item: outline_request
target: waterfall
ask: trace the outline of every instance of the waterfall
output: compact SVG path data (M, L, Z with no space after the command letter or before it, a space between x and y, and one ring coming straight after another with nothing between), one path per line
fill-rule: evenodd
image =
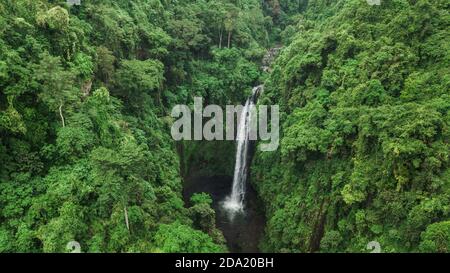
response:
M251 122L257 122L251 120L252 117L251 112L256 103L258 96L263 89L263 85L261 85L253 88L252 95L248 98L240 116L240 121L238 125L237 136L237 149L236 154L234 175L231 195L227 197L223 205L225 209L231 212L239 212L244 210L244 204L246 188L246 182L248 175L249 153L249 148L251 141L250 136L251 126Z

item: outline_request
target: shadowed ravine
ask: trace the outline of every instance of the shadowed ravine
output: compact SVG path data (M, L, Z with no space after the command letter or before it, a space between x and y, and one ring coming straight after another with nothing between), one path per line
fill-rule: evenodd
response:
M212 206L216 213L216 225L223 233L227 242L229 251L238 253L259 252L258 244L263 233L265 224L264 212L260 209L264 207L260 204L256 193L249 182L249 170L254 152L255 142L248 139L249 135L247 130L248 122L244 122L249 105L255 103L257 93L262 87L260 86L255 88L252 96L247 100L246 107L242 114L241 120L238 132L241 136L241 140L237 141L237 148L235 166L234 178L230 176L197 176L185 180L183 196L187 204L193 194L204 192L210 194L213 200Z
M256 142L251 139L250 135L251 122L250 107L256 105L259 97L262 93L264 89L264 85L258 85L253 88L252 95L248 97L238 123L234 172L234 177L228 176L197 177L186 179L183 193L185 201L188 203L191 196L195 193L205 192L210 194L213 200L213 207L216 213L216 225L223 233L227 241L228 249L232 252L239 252L243 253L254 252L259 252L259 243L264 231L265 221L263 206L260 202L256 192L250 183L249 175ZM262 65L261 69L266 72L270 72L270 65L276 57L281 49L280 46L269 49L262 61Z

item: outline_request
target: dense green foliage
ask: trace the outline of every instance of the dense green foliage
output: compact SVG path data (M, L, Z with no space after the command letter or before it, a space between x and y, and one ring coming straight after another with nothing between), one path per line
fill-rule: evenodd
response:
M296 21L279 35L287 45L278 59L266 87L261 103L281 105L281 134L280 149L274 153L260 152L255 156L252 168L252 180L266 206L268 220L263 248L267 251L288 252L320 251L325 252L365 252L369 241L379 241L383 252L448 252L450 248L448 221L450 217L449 127L450 123L450 60L449 1L407 0L383 1L380 6L370 6L364 1L355 0L337 1L322 1L316 0L288 9L290 1L280 1L283 12L280 16L281 23Z
M450 174L449 170L450 80L449 2L444 0L382 0L381 6L369 6L366 0L179 0L82 0L81 6L67 6L64 0L0 0L0 252L66 252L69 241L79 241L83 252L226 252L224 235L216 228L216 217L209 194L195 194L186 204L182 198L183 179L197 175L233 174L234 142L174 142L170 135L172 105L182 103L192 106L194 96L202 96L205 104L236 104L244 101L253 86L265 81L265 89L260 104L280 104L281 115L280 148L274 152L257 152L253 160L251 180L265 206L267 221L266 234L261 246L262 251L285 252L365 252L368 241L379 241L383 252L450 252ZM284 47L270 75L262 74L259 63L268 48L281 43Z
M0 2L0 252L64 252L69 241L79 241L84 252L206 252L225 251L223 235L215 228L215 214L206 198L194 199L190 208L181 199L182 180L176 147L170 136L170 107L176 103L192 103L192 96L201 95L210 102L223 103L242 100L247 89L259 80L260 73L255 62L264 52L263 47L269 44L266 28L272 21L263 16L259 1L235 1L83 0L81 6L67 6L64 1L19 0Z

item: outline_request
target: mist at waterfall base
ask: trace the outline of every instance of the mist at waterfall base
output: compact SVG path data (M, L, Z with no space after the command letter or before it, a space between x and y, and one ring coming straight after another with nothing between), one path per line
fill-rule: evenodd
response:
M223 201L222 205L228 214L230 221L233 221L236 215L240 213L245 213L244 207L245 205L246 186L248 174L248 166L251 160L250 146L251 144L250 135L252 116L250 110L256 103L258 97L263 89L262 85L253 88L252 95L248 98L241 114L237 132L237 149L236 154L234 174L231 194Z

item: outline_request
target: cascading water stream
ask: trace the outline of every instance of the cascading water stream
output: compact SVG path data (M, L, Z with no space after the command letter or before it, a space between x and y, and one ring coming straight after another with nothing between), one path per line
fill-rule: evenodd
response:
M244 204L246 189L246 182L248 174L249 154L249 148L251 139L250 136L253 121L251 112L255 105L258 97L264 85L261 85L253 88L252 95L247 100L245 105L241 113L237 134L237 146L234 175L231 195L227 197L223 205L225 209L233 214L237 212L242 212L244 209Z

